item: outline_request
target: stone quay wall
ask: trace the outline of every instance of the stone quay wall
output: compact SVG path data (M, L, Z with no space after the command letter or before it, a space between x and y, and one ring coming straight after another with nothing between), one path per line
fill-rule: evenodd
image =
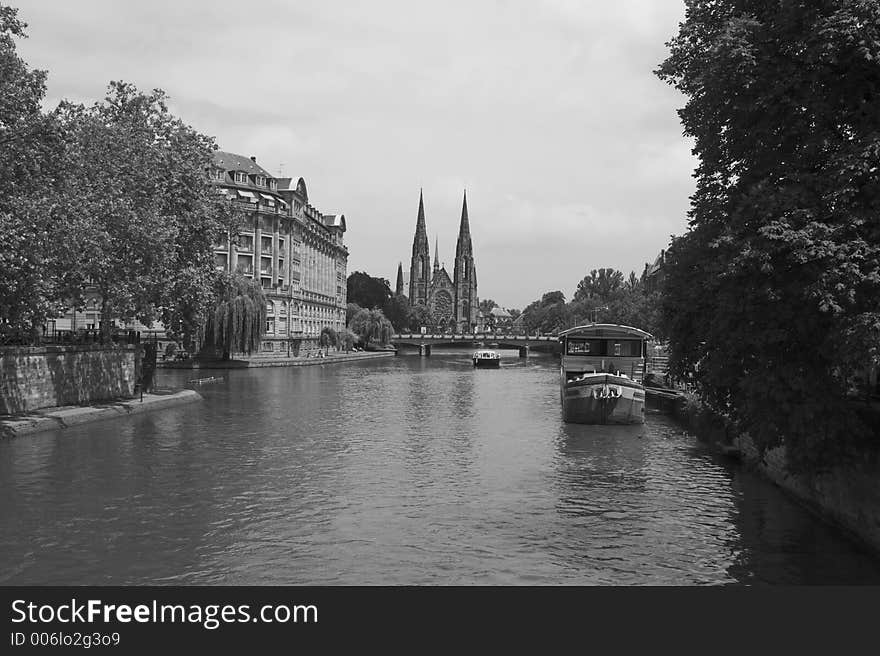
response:
M725 424L724 420L701 408L693 398L677 405L673 414L702 440L711 443L722 453L738 457L743 464L767 478L826 521L834 525L875 553L880 554L880 453L877 448L847 445L835 459L820 470L807 472L792 469L785 444L761 454L748 433L737 433ZM875 426L875 433L880 434L880 426Z
M11 347L0 348L0 415L17 415L48 407L86 404L91 402L134 397L139 365L137 347L133 345L118 346L78 345L79 346Z

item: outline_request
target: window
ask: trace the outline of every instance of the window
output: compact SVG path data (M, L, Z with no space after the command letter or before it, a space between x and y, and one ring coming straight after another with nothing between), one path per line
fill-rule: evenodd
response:
M272 244L273 240L272 237L263 236L261 239L261 253L271 255L272 251Z
M264 341L261 346L261 350L264 351L268 351L270 352L274 350L274 347L273 342L269 341Z
M252 235L239 235L238 240L238 250L242 251L253 252L253 239L254 239Z
M567 343L567 349L566 353L569 355L586 355L591 353L591 346L589 341L585 340L578 340L570 339Z
M218 180L225 180L226 175L225 171L221 169L217 169L214 173L214 177Z
M215 268L221 271L226 270L228 261L226 254L215 254L214 258Z
M277 184L276 180L272 179L268 179L268 185L269 189L275 190L277 188Z
M257 175L256 177L255 175L255 184L260 187L262 187L266 186L266 179L265 177L261 175Z
M261 257L260 264L260 270L261 274L271 274L271 258L267 257Z
M274 315L275 310L274 303L270 300L271 301L267 301L267 315Z
M261 287L264 289L271 289L271 278L263 277L261 277Z
M237 265L236 270L240 273L244 274L249 275L253 274L253 270L252 257L248 256L239 255L237 258Z
M284 248L285 242L284 238L280 237L279 237L278 242L278 246L279 250L283 255L284 251Z
M245 184L247 183L247 174L244 172L236 171L234 175L235 182Z
M260 227L262 231L267 232L273 232L274 226L274 220L269 217L261 217L260 222Z

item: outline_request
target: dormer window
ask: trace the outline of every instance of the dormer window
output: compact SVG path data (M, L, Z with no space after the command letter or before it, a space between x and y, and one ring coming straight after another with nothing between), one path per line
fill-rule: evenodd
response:
M272 179L268 179L268 185L269 189L274 190L277 188L277 184L276 180Z
M240 171L235 171L235 182L245 184L247 183L247 173Z
M216 179L222 181L225 179L226 173L224 170L220 169L216 169L214 173Z
M265 187L266 185L266 180L265 176L258 175L256 176L255 177L255 182L257 186L261 187Z

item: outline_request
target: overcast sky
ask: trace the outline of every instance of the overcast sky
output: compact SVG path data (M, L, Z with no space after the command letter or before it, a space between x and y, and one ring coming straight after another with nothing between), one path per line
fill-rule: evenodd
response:
M346 214L350 272L359 270L394 281L399 260L408 269L420 190L424 189L427 225L433 255L435 235L439 238L440 256L451 274L463 192L466 187L480 297L520 309L546 291L560 289L570 298L579 280L592 268L610 267L638 273L668 244L670 235L684 232L695 163L675 112L685 100L653 74L685 13L682 0L385 1L237 1L6 0L29 25L29 38L19 42L19 54L33 67L49 70L47 106L54 107L61 98L90 103L103 97L109 80L126 80L143 89L162 88L170 95L172 111L203 133L214 136L220 149L251 156L273 174L305 178L312 204L323 212Z

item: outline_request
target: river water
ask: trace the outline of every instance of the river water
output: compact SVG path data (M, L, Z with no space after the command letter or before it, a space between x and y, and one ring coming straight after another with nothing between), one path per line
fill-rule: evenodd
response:
M202 386L203 402L0 442L0 584L686 584L880 584L880 562L808 513L770 484L721 459L664 415L650 413L644 427L602 427L564 424L561 420L555 359L535 354L524 361L507 351L501 370L473 370L467 353L437 350L429 359L413 355L341 365L224 371L225 382ZM194 372L159 370L159 385L184 385Z

